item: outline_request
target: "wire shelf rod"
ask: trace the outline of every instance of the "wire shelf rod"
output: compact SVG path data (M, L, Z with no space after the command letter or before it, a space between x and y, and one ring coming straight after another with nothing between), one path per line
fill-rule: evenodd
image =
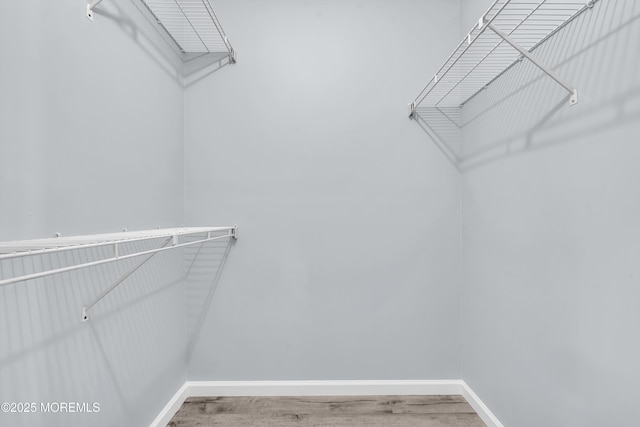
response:
M68 272L79 269L91 267L142 256L173 249L220 239L225 238L237 238L236 230L238 226L233 226L226 235L213 237L209 235L205 238L189 242L179 243L173 244L169 246L152 249L119 256L114 256L100 260L77 264L69 266L14 277L6 279L0 280L0 287L19 282L36 279L52 275ZM173 236L170 240L174 241Z
M178 0L175 0L175 3L179 9L182 13L184 17L189 24L193 30L193 31L200 41L204 47L204 49L208 52L210 51L209 50L206 44L203 40L201 36L195 28L189 17L185 12Z
M0 243L0 260L5 259L27 256L47 254L58 252L85 249L117 244L125 244L180 235L189 235L208 232L217 232L234 230L236 226L226 226L222 227L185 227L166 229L159 229L136 231L125 231L125 232L50 238L8 242Z

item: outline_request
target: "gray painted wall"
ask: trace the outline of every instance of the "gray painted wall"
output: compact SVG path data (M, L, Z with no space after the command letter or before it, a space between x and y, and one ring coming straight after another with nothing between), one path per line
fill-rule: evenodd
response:
M57 231L67 235L173 226L183 223L183 89L169 49L130 1L105 1L99 7L93 24L84 17L85 1L0 1L0 241L51 236ZM0 402L99 402L99 414L0 414L0 425L23 426L81 426L146 425L152 420L185 379L184 328L185 293L183 280L184 254L159 255L93 309L91 322L80 323L80 308L133 265L127 262L0 288ZM38 264L65 265L67 258L54 256L0 264L0 276L38 268ZM96 250L75 256L91 259L105 255Z
M464 38L477 23L479 19L489 8L492 4L494 0L460 0L460 30L459 37L460 39Z
M632 0L603 0L535 53L580 89L580 104L569 108L564 91L524 63L493 86L469 108L469 116L480 115L466 130L465 145L477 155L470 156L463 177L463 377L506 426L566 426L640 425L637 385L640 378L639 285L640 271L640 145L640 3ZM463 28L469 27L487 5L468 0L463 1Z
M464 109L467 118L478 117L465 130L463 180L403 109L488 5L477 1L390 2L355 0L292 1L219 0L215 5L240 55L234 67L204 67L189 76L183 104L182 72L164 43L129 1L104 2L93 24L83 17L83 5L75 2L5 2L0 5L0 52L0 240L177 225L240 224L240 240L159 256L95 309L88 324L79 323L79 307L132 266L126 263L0 288L0 402L100 402L99 414L0 414L1 424L22 425L147 425L185 379L294 379L457 378L462 376L507 426L586 426L638 424L634 384L640 379L637 299L640 201L638 194L640 56L640 11L635 0L602 1L536 53L580 89L581 103L569 109L563 91L524 62ZM35 258L35 264L2 262L0 272L29 271L41 263L66 263L64 258ZM104 255L96 251L82 255L90 259Z
M189 378L196 380L379 379L460 378L459 245L459 175L407 115L406 107L459 38L459 2L444 1L372 1L354 0L292 1L219 0L214 3L239 54L238 64L192 84L186 89L186 215L188 224L240 224L240 237L227 259L212 296L205 297L203 280L190 280L189 301L200 302L189 354Z

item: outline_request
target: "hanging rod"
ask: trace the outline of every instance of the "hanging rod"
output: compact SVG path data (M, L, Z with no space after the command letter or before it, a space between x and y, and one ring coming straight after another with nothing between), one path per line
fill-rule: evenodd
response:
M413 119L420 109L461 107L501 75L525 57L570 93L570 106L578 102L577 90L558 76L552 69L544 65L531 54L540 45L586 10L591 9L598 0L585 1L581 0L495 0L487 11L464 38L434 76L409 106L409 117Z
M57 274L142 256L146 257L126 274L82 308L82 321L88 320L88 310L96 304L150 259L156 253L173 249L225 238L237 239L237 225L224 227L186 227L167 229L145 230L141 231L52 238L7 242L0 243L0 260L29 256L41 255L106 246L113 246L112 255L103 259L22 275L0 280L0 286L31 280ZM154 249L138 251L125 254L120 253L121 245L157 239L164 239L162 245ZM179 236L192 236L200 234L204 236L196 240L180 243ZM227 233L220 236L221 231Z

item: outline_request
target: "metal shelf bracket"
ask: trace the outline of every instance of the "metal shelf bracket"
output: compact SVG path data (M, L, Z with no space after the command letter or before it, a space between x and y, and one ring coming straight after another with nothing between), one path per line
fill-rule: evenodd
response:
M522 56L526 58L537 67L555 81L566 90L570 93L569 103L573 106L578 102L578 94L577 89L570 85L562 79L552 70L539 62L535 57L506 34L489 22L483 17L482 19L487 27L493 31L497 35L519 52Z
M108 288L96 297L89 303L83 306L82 311L82 322L89 320L89 310L107 295L111 292L123 282L131 275L140 268L154 256L159 250L167 247L171 243L174 248L177 244L178 235L175 235L165 240L158 250L152 252L144 258L144 259L122 276Z
M93 9L100 3L104 0L92 0L86 7L86 16L89 20L93 21L94 19L93 13Z
M89 320L89 310L122 283L131 275L145 264L157 253L164 250L216 240L227 237L237 239L237 225L228 228L228 234L220 236L216 236L212 235L212 231L208 231L205 237L201 239L192 242L180 243L178 234L174 234L165 240L160 247L135 255L138 256L144 254L146 255L143 260L138 263L109 287L96 297L89 303L83 306L81 318L82 322ZM131 256L125 256L121 258L127 258ZM117 247L117 243L114 245Z

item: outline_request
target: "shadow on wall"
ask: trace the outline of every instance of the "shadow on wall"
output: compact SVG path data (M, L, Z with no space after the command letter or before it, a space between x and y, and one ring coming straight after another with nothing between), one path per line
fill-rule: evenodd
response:
M584 136L640 119L640 3L634 0L603 1L598 2L534 51L534 55L578 89L580 99L577 105L570 107L568 93L526 59L517 63L462 107L445 110L438 108L423 109L416 117L417 122L460 171L468 171L507 157L568 142L578 141Z
M121 31L133 40L140 48L146 54L172 79L181 86L186 87L196 82L230 64L230 55L226 52L219 52L188 54L183 54L178 46L156 21L150 11L144 6L140 0L130 0L134 8L125 10L118 2L103 2L94 9L95 19L94 25L99 25L100 20L106 18L117 24ZM132 15L136 14L136 10L146 19L135 19Z
M205 319L217 288L226 262L231 249L235 243L235 239L218 240L202 244L196 247L188 245L186 252L187 304L187 361L192 357L193 349L197 342Z
M183 251L179 249L157 254L92 309L89 321L81 322L81 308L140 262L135 258L0 287L0 402L76 402L99 403L99 413L64 413L0 414L0 424L16 426L57 425L78 426L89 425L102 426L147 424L151 406L182 378L185 367L184 346L184 306L176 302L184 301ZM56 268L72 263L93 261L111 256L111 248L103 247L5 260L0 263L0 276L5 277L27 274L50 267ZM152 249L158 242L136 242L136 250Z

